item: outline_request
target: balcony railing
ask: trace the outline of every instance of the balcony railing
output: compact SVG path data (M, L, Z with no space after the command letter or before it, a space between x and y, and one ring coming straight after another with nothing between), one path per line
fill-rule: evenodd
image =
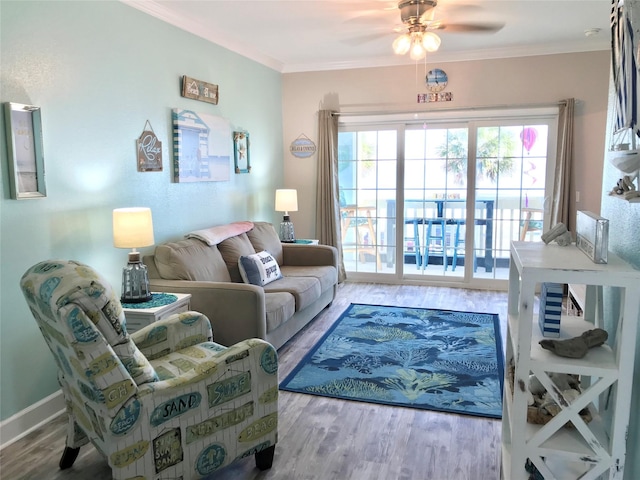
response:
M509 256L510 242L517 240L539 240L542 229L542 209L512 207L508 206L520 203L500 199L496 206L495 200L477 200L474 215L473 249L480 269L490 273L493 268L504 268ZM388 200L378 207L360 206L342 207L343 246L348 269L354 260L353 271L393 271L395 261L396 215L395 200ZM434 236L432 231L429 240L437 236L428 248L432 251L446 249L450 265L456 249L460 254L460 263L464 263L464 243L466 227L466 201L461 199L437 199L426 201L405 201L404 208L403 245L403 264L424 262L425 249L431 228L444 226L444 232L440 231ZM426 266L432 260L428 257Z

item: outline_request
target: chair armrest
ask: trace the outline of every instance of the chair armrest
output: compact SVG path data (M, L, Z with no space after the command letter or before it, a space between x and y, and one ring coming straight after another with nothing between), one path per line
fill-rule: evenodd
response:
M264 288L253 285L240 283L175 280L166 280L151 278L150 283L151 291L174 293L188 293L192 295L190 303L191 309L202 313L209 318L213 332L214 341L225 346L229 346L248 338L259 338L266 339L266 310Z
M175 314L146 326L130 335L132 340L147 359L151 360L158 357L202 342L211 341L213 336L209 319L201 313L194 311L189 311Z
M338 253L336 247L325 245L309 245L291 244L283 243L283 265L288 266L334 266L337 270L338 262Z
M198 385L199 381L206 380L206 384L211 384L211 377L219 378L225 376L225 371L234 373L249 371L251 384L260 383L261 394L270 389L274 389L269 394L277 399L278 381L278 368L277 353L272 345L262 339L249 339L237 343L232 346L221 351L201 364L203 368L193 368L183 374L168 380L145 384L138 387L138 396L140 397L150 394L172 396L175 389L182 389L186 386L194 385L193 390L202 390ZM231 369L229 365L238 363ZM251 388L252 391L259 390Z

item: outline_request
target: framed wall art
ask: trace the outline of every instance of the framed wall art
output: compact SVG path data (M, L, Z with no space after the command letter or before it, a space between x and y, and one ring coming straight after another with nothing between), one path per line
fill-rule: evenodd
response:
M222 117L181 109L172 109L173 129L174 181L179 183L194 182L226 181L230 180L231 160L231 129L228 121Z
M9 168L9 184L11 198L16 199L42 198L46 196L43 148L41 116L41 111L39 107L15 103L6 102L4 108Z
M234 146L234 160L235 172L236 174L245 173L250 173L251 168L250 163L250 153L249 149L250 145L249 137L249 133L245 132L234 132L233 136Z

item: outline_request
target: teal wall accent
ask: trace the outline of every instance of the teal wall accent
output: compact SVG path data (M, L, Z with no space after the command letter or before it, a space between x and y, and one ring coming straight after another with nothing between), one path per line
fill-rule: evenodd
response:
M172 26L117 1L101 2L55 1L0 1L0 101L41 106L46 170L47 198L15 201L9 198L6 141L2 133L0 201L0 420L4 420L58 390L55 365L17 284L28 267L50 257L81 260L99 270L119 292L121 271L127 260L127 251L113 248L111 218L113 208L143 205L152 208L156 243L178 239L189 231L237 220L281 221L274 209L274 192L283 182L282 74ZM251 132L251 174L231 174L230 181L179 184L172 181L171 108L186 108L225 117L233 127ZM135 140L141 135L147 119L162 142L163 172L137 173ZM182 74L219 85L220 103L215 105L180 97Z
M623 200L609 196L608 193L623 174L614 167L606 160L604 165L603 180L603 197L601 209L601 215L609 220L609 251L613 252L633 265L636 269L640 269L640 203L629 203ZM636 342L631 410L627 448L627 456L624 480L640 479L640 418L638 411L640 404L640 329ZM620 296L618 291L611 289L605 289L604 295L605 319L617 318L620 308ZM611 153L605 152L607 160ZM640 319L629 319L635 321L640 323ZM608 323L611 329L611 319Z
M640 203L631 203L608 195L616 183L624 174L618 170L610 163L609 158L616 153L610 152L608 146L611 145L614 96L612 82L609 94L609 110L606 141L607 149L604 153L605 161L603 166L601 216L609 220L609 251L613 252L631 264L635 269L640 269ZM640 478L640 417L638 413L640 406L640 328L636 340L632 396L631 402L626 461L624 475L625 480L634 480ZM615 289L605 289L603 298L605 319L611 328L611 319L617 318L620 310L620 292ZM638 45L640 30L640 2L636 0L626 2L634 32L634 46L633 51L638 53L637 61L640 61L640 51ZM640 323L640 318L628 320ZM634 185L639 186L637 177ZM638 142L640 147L640 138Z

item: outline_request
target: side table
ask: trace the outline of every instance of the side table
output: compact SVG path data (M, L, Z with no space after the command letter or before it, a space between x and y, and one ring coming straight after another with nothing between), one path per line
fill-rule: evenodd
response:
M319 244L319 240L317 239L296 239L293 243L298 244L313 245L317 245Z
M151 301L137 304L129 304L123 303L122 305L126 320L127 330L130 334L150 324L174 314L188 311L190 307L191 294L151 293L154 297L158 296L161 304L157 305L157 299L152 299Z

